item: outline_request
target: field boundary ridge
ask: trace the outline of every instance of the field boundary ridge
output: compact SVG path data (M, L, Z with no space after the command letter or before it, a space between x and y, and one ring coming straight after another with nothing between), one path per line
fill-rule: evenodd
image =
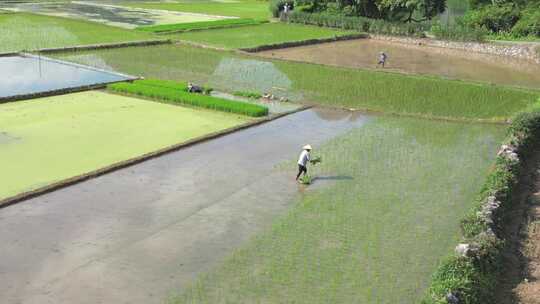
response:
M515 191L527 169L527 161L540 143L540 109L530 112L523 112L515 116L507 131L507 135L497 154L496 160L476 201L466 216L461 221L461 227L463 235L461 243L456 246L454 254L444 260L433 275L430 287L422 302L424 304L455 304L462 303L479 304L496 302L495 295L499 280L503 275L502 264L504 252L509 246L505 231L509 223L508 215L514 211L519 193Z
M327 43L340 41L361 39L365 39L369 38L369 35L364 33L360 33L356 34L337 35L333 37L325 38L320 38L304 40L294 41L272 44L262 45L254 47L243 48L239 48L238 50L249 53L254 53L263 51L281 49L294 47L311 45Z

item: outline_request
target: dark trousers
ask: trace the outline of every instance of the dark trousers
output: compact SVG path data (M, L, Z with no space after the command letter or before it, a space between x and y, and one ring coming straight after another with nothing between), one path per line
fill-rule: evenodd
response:
M299 164L298 167L299 170L297 176L296 175L296 179L297 181L302 173L307 174L307 168L304 166Z

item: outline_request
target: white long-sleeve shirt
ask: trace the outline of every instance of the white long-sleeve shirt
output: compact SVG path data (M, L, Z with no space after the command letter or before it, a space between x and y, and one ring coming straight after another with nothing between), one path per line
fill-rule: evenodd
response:
M309 151L305 150L303 150L299 157L298 164L304 166L304 167L306 166L308 161L310 161L310 155Z

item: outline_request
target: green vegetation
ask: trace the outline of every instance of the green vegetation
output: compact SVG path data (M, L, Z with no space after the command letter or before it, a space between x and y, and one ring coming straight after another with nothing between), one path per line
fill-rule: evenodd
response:
M328 38L343 35L350 34L350 32L341 31L310 26L295 25L279 23L269 23L260 25L243 27L183 33L174 37L179 37L180 39L215 46L229 48L246 48L259 46L263 45L322 38Z
M118 92L133 94L146 97L159 99L175 103L179 103L192 106L246 115L256 117L264 116L268 114L268 108L262 106L219 98L193 93L185 92L185 85L180 89L175 85L170 86L165 83L158 85L155 84L155 79L151 84L146 85L144 80L131 83L118 83L107 86L110 90Z
M265 20L258 20L247 18L241 18L239 19L227 19L211 21L197 22L185 23L173 24L169 24L150 26L142 26L136 29L149 32L161 33L174 32L179 32L197 30L206 30L210 29L223 28L236 27L250 25L256 25L269 22Z
M445 11L446 7L446 0L359 0L295 0L296 4L302 6L301 10L332 15L337 15L363 17L374 19L380 19L395 22L418 22L430 20Z
M254 99L258 99L262 98L262 95L260 93L254 92L236 91L232 93L234 94L232 95L236 96L243 97Z
M177 80L189 79L198 83L205 83L224 91L232 92L240 90L248 91L268 92L274 90L282 95L285 89L290 100L304 101L324 105L373 110L383 112L455 119L482 119L502 121L536 102L539 95L537 91L523 90L447 80L430 77L412 76L301 63L264 60L211 50L198 48L171 46L167 46L140 47L117 50L109 50L82 52L75 56L69 54L60 58L92 65L96 58L102 63L124 73L154 78ZM150 64L146 59L150 57L154 58Z
M512 194L524 164L503 154L497 157L494 167L488 176L480 195L474 206L463 220L461 226L466 242L473 245L474 250L466 256L452 255L445 260L434 275L430 290L423 303L442 303L449 292L458 297L460 303L467 303L476 304L497 302L494 296L497 285L497 280L503 275L500 268L504 245L504 234L501 229L507 219L506 215L511 214L514 202ZM533 146L538 146L540 133L540 113L537 106L535 111L520 114L514 120L508 131L504 143L516 149L520 160L528 157L530 153L534 151ZM489 197L499 202L499 207L488 213L482 210L483 206L489 202Z
M0 105L0 178L2 185L0 189L0 199L5 198L55 182L101 168L112 164L214 132L236 126L250 121L244 117L218 112L192 109L99 92L92 91Z
M184 0L166 3L154 2L126 2L122 5L141 8L166 10L175 11L196 13L225 16L233 16L243 18L265 19L269 18L268 5L265 1L251 0L223 1L197 0L198 1Z
M507 36L511 36L513 40L523 38L526 40L540 39L540 3L536 0L521 0L517 1L503 0L499 1L475 0L471 1L471 8L463 18L463 23L470 28L484 28L490 31L493 36L502 35L498 40L503 39L509 40Z
M470 202L481 187L482 178L495 157L496 148L505 133L502 126L449 123L383 116L374 118L365 125L315 148L317 154L325 158L323 163L309 168L312 181L288 213L276 220L270 228L236 251L221 265L201 276L192 286L170 301L170 303L278 303L286 298L288 303L419 303L442 256L451 251L459 237L459 218L465 215Z
M70 46L104 43L122 42L153 39L156 37L149 34L141 32L136 32L91 22L64 18L37 15L22 13L16 13L12 14L0 14L0 35L2 41L0 44L0 52L5 52L25 50L33 50L43 48L65 47Z
M373 19L361 17L355 17L339 15L335 15L315 13L311 13L299 11L293 11L288 18L288 22L313 25L359 31L377 34L383 34L405 36L424 37L426 32L430 27L430 23L407 23L391 22L380 19Z

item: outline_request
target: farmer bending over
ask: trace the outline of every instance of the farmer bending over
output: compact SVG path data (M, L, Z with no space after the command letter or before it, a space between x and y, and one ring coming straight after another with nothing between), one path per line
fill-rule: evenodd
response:
M189 84L188 82L188 92L193 93L203 93L203 91L201 87L194 85L190 82Z
M377 66L381 66L381 64L383 68L385 67L385 63L386 63L388 57L386 53L382 52L379 55L379 60Z
M302 151L299 157L298 164L299 171L296 177L297 182L299 178L302 174L307 174L307 165L310 160L310 152L312 148L309 144L305 146L304 146Z

